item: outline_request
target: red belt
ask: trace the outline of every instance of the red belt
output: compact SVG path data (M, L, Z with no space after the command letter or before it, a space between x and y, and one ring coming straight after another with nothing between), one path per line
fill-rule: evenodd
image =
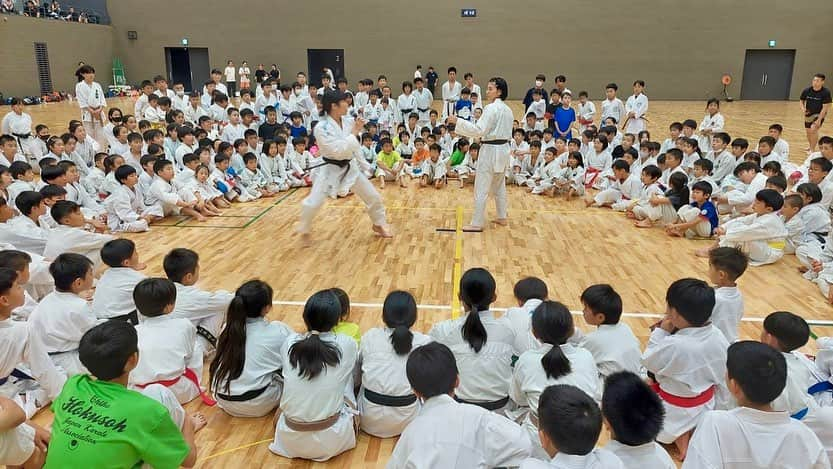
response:
M202 402L208 406L212 406L216 405L216 401L209 396L200 386L199 379L194 371L190 368L186 368L182 376L168 380L161 380L143 384L136 385L137 388L143 389L152 384L159 384L166 387L170 387L177 383L182 377L184 377L196 385L199 391Z
M652 382L651 387L661 399L668 403L677 407L688 408L694 408L706 404L714 397L715 391L715 386L712 386L702 393L693 397L683 397L670 394L661 389L658 383Z

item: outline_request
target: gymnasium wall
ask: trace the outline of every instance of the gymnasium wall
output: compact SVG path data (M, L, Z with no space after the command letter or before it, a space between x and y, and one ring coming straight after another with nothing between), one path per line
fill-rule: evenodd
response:
M0 20L0 79L0 92L7 96L39 95L40 89L34 50L34 42L46 42L52 81L54 90L74 93L76 79L74 75L78 62L83 61L95 67L97 71L97 79L105 88L112 82L111 73L113 50L112 30L110 26L74 23L17 16L3 16Z

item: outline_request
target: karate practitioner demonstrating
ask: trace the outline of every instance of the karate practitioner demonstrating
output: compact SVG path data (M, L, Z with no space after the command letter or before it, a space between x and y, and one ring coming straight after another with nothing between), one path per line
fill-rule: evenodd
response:
M376 234L384 238L393 237L390 227L386 221L385 208L379 193L362 173L354 156L359 155L361 146L357 137L363 131L366 121L360 118L355 121L347 116L348 106L345 93L335 90L325 92L322 99L321 119L314 131L324 165L319 168L310 193L303 201L299 225L297 231L301 234L303 244L308 247L312 242L310 232L313 218L330 194L342 189L351 189L366 205ZM511 117L509 123L511 132Z
M507 200L505 182L505 174L510 161L509 142L512 135L513 112L503 101L508 94L508 86L504 78L496 77L489 80L486 93L487 99L490 103L484 109L481 117L476 124L463 120L458 120L456 116L449 116L446 121L450 124L456 124L456 134L474 139L480 138L481 147L477 163L477 177L474 184L475 194L475 206L471 224L463 228L467 231L482 231L485 223L485 212L487 199L492 195L495 199L497 214L496 224L507 225Z

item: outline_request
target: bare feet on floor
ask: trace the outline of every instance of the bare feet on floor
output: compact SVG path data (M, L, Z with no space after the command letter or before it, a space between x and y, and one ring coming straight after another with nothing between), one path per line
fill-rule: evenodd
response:
M652 223L649 219L645 218L647 219L640 220L634 223L634 227L635 226L639 228L650 228L654 225Z
M707 248L696 249L695 254L697 257L708 258L711 250L711 247Z
M464 230L462 231L475 232L481 232L483 231L483 227L474 225L465 225L462 229Z
M197 412L190 417L191 418L195 433L199 431L204 428L207 424L207 420L205 416L201 413Z
M508 220L505 218L500 218L493 220L493 224L494 223L501 226L507 226L508 224Z
M391 230L389 225L374 225L372 228L374 232L378 235L383 238L392 238L393 234Z

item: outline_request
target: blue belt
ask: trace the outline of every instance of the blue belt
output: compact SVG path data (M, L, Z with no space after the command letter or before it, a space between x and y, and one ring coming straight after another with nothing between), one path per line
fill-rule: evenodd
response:
M5 378L0 378L0 386L1 386L7 383L10 377L14 377L22 380L26 379L27 380L34 380L34 378L23 372L17 369L13 369L9 376L3 377Z
M805 408L791 415L790 417L796 420L801 420L806 416L808 412L808 408Z
M815 394L828 391L833 391L833 384L829 381L823 381L813 385L808 388L808 394Z

